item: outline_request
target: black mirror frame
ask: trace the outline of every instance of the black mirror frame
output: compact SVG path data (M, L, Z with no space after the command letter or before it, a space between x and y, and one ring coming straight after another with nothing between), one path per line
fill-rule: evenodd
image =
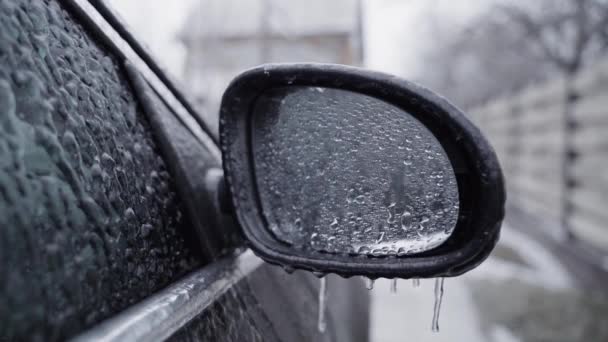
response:
M220 144L223 155L223 167L229 196L242 231L252 250L265 261L282 266L287 270L302 269L322 274L333 273L346 277L358 275L374 278L420 278L456 276L476 267L488 256L497 242L504 213L505 193L502 174L498 160L492 148L480 132L465 116L462 112L446 100L427 89L394 76L343 65L298 63L294 64L267 64L246 71L233 80L223 95L220 113ZM446 242L431 250L417 254L400 256L394 255L380 257L368 255L331 253L293 248L273 237L263 216L259 199L251 143L251 117L255 102L261 93L271 87L306 86L337 88L367 95L380 99L401 108L422 122L437 138L445 150L455 170L460 198L460 213L454 232Z

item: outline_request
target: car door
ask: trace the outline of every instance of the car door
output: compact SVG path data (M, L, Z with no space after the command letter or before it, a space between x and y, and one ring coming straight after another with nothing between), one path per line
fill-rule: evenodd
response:
M0 340L142 340L265 341L367 341L368 296L360 281L330 277L326 332L320 333L317 327L319 281L311 273L299 271L292 274L263 262L246 249L231 219L218 216L213 209L214 202L206 192L215 172L221 167L220 152L214 138L181 93L101 1L67 0L9 0L0 2Z

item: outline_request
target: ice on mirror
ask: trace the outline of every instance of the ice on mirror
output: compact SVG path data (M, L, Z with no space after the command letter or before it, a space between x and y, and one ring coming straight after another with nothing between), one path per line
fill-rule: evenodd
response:
M255 105L252 131L254 162L263 213L273 234L280 240L299 248L331 252L374 255L404 255L422 252L440 245L451 235L457 221L459 209L458 190L453 168L441 145L428 129L408 113L381 100L339 89L325 88L323 92L307 87L274 88L263 94Z

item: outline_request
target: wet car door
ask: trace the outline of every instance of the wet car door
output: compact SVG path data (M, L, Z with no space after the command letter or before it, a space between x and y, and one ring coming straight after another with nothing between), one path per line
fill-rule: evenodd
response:
M220 167L220 152L216 143L187 101L101 1L16 0L0 1L0 280L0 340L157 340L254 341L367 341L368 296L361 282L330 277L326 333L317 331L318 279L308 272L290 274L255 257L232 232L231 224L214 217L203 194L210 171Z

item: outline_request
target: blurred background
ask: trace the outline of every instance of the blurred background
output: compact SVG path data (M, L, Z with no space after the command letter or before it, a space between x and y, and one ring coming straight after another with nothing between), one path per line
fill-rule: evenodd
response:
M468 113L495 147L505 172L508 191L508 208L501 241L488 261L463 277L446 279L439 333L432 333L433 281L424 281L415 289L408 281L399 281L397 294L390 293L388 281L378 281L372 292L372 341L608 341L608 175L608 0L474 0L464 1L434 0L294 0L290 1L268 0L111 0L116 11L185 90L209 124L217 133L219 98L230 80L244 69L266 62L314 61L356 65L392 73L420 83L445 96Z

